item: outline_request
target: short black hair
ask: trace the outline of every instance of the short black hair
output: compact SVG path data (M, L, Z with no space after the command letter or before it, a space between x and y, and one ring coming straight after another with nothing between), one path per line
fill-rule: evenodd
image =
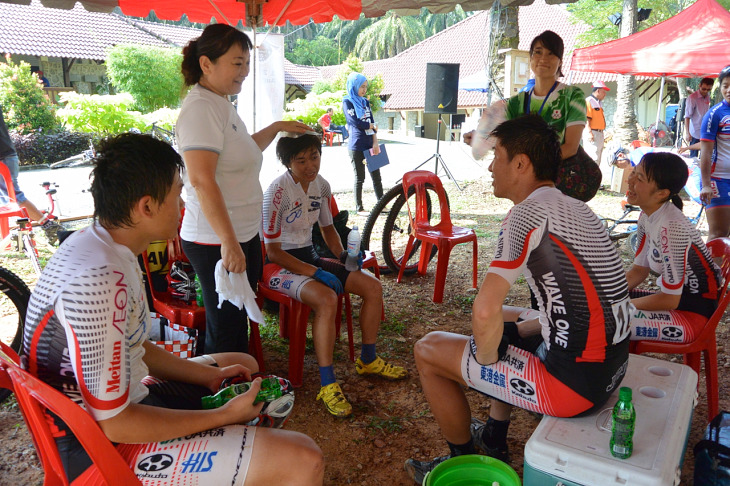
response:
M714 80L713 78L705 77L700 81L700 85L707 85L711 86L714 84Z
M542 181L556 181L558 169L562 157L560 140L556 131L539 116L534 114L530 114L505 121L496 127L491 134L506 151L510 161L517 155L523 154L527 155L533 166L535 177Z
M562 71L562 65L564 50L564 43L561 37L556 33L550 30L546 30L534 38L531 43L529 51L531 56L533 52L536 44L539 40L543 46L549 50L560 59L560 64L557 75L559 77L563 77L564 75Z
M168 143L143 134L124 133L101 142L94 161L95 165L92 174L91 192L94 202L94 217L105 229L133 227L132 210L135 204L144 196L150 196L156 202L164 201L172 187L175 177L184 167L181 157Z
M683 203L678 194L686 184L688 179L689 173L688 166L681 157L675 154L667 152L648 152L642 158L640 163L648 180L656 183L658 189L667 189L671 193L669 198L679 209L683 209Z
M276 150L276 155L284 166L288 168L291 166L291 159L303 151L313 147L321 154L322 150L322 141L317 135L309 134L305 134L298 137L281 137L277 143Z

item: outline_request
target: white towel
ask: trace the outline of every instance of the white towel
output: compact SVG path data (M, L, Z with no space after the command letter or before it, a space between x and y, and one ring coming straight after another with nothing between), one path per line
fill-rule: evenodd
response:
M220 308L225 300L229 301L234 305L241 309L245 306L246 311L250 320L259 323L264 323L264 318L256 302L256 297L249 283L246 271L242 273L232 273L227 271L223 265L222 259L216 263L215 273L216 289L219 299L218 308Z

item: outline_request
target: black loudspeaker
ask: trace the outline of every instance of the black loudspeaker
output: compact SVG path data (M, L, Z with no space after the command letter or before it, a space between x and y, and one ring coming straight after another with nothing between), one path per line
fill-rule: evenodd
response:
M426 76L425 113L453 114L457 113L458 90L459 70L460 64L438 63L428 63Z

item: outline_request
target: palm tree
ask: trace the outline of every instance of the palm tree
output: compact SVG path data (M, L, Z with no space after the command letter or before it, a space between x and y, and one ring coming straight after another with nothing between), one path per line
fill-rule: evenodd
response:
M408 16L399 16L393 12L390 12L361 32L357 39L355 47L355 52L358 57L364 60L382 59L391 57L425 39L426 37L424 26L416 17Z
M337 41L342 52L350 52L354 51L358 35L364 30L375 22L378 19L360 17L360 19L351 21L345 21L333 18L332 22L322 25L321 35L334 39Z
M438 14L433 14L429 12L427 8L422 8L419 19L424 25L427 37L435 34L469 17L471 13L463 10L461 6L457 5L451 12Z

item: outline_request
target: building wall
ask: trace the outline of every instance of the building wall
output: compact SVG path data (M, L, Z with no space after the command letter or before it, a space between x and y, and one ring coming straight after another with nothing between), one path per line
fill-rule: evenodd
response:
M94 61L90 60L76 60L72 66L69 72L71 87L75 88L77 92L85 94L97 94L97 87L108 85L108 79L106 73L106 67L104 63L98 64ZM49 57L43 56L39 57L14 55L13 58L16 61L22 60L34 67L38 67L49 81L52 87L64 87L62 62L60 58Z

